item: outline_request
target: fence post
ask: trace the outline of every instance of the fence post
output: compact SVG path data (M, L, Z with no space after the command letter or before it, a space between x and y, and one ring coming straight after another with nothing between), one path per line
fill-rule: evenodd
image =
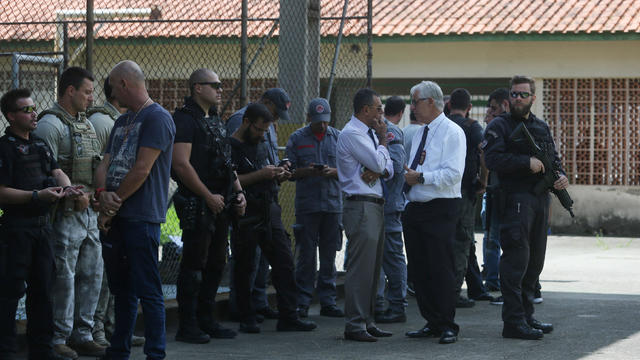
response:
M93 73L93 56L94 20L94 0L87 0L86 7L87 14L86 15L86 40L85 38L86 46L86 68L89 72Z
M248 26L248 5L247 0L242 0L242 12L241 16L242 20L241 25L241 74L240 79L241 87L240 102L240 106L245 106L247 103L247 77L248 73L247 64L248 38L247 30Z
M368 0L367 7L367 87L369 88L371 87L372 73L372 15L373 11L372 0Z

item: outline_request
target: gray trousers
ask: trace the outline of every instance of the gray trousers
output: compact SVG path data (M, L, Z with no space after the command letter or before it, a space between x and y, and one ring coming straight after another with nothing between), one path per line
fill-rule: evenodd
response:
M73 342L84 342L93 340L92 334L93 320L101 288L103 271L103 263L97 225L97 214L90 208L80 212L73 212L69 214L58 214L53 226L54 248L56 268L56 276L53 289L54 329L53 344L63 344L69 340Z
M343 225L348 240L347 247L348 258L346 266L345 293L345 332L353 332L363 330L374 324L374 314L377 289L380 273L385 238L383 205L365 201L359 201L345 200L343 211Z
M115 322L114 297L109 290L106 273L105 271L105 276L103 276L102 286L100 292L99 298L95 312L94 319L94 326L92 332L92 334L104 333L113 334L115 327Z

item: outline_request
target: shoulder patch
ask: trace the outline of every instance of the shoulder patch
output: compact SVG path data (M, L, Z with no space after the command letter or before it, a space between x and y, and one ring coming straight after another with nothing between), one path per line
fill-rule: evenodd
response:
M393 140L395 139L395 135L391 132L388 132L386 136L386 138L388 142Z
M492 130L488 130L487 129L485 137L486 136L490 136L495 139L496 138L498 138L498 134L494 131Z

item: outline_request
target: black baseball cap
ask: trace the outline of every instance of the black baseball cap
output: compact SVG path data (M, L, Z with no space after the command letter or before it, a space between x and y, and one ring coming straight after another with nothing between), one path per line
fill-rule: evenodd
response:
M291 104L291 101L289 96L285 90L281 88L270 88L263 94L262 98L267 99L272 102L275 106L279 118L286 121L290 120L288 110Z

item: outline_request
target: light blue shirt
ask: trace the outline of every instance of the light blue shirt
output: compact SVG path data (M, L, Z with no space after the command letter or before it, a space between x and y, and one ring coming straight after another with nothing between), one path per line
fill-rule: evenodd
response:
M404 182L404 166L406 162L406 158L403 137L403 131L397 126L391 122L385 119L387 126L387 147L392 161L394 170L394 175L385 179L386 186L385 205L384 210L385 214L399 212L404 210L405 200L403 190Z
M348 195L363 195L383 198L383 191L381 183L381 179L376 180L372 185L365 183L361 177L362 172L367 169L380 174L387 170L389 178L393 176L393 163L387 148L378 144L376 139L376 147L368 135L369 127L353 115L338 137L337 152L337 167L338 175L342 192Z
M417 147L420 143L425 126L430 127L423 149L426 155L422 164L418 163L416 171L422 172L425 180L424 184L415 184L406 195L408 201L425 202L438 198L461 198L461 183L465 165L466 149L466 139L462 129L442 113L429 124L423 126L415 133L412 142ZM421 156L422 150L418 151L414 148L409 156L409 165L413 162L415 156Z

